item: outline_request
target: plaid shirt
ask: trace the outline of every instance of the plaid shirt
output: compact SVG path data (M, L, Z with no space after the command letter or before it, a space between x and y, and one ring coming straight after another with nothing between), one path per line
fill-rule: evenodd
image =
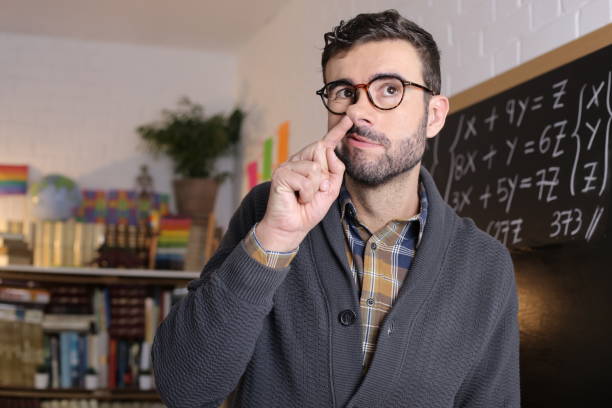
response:
M343 188L340 193L339 202L343 227L345 234L346 253L357 287L361 288L360 299L360 310L362 330L362 350L364 371L369 367L375 349L379 328L390 309L410 268L423 232L427 216L427 198L423 184L420 184L420 213L407 220L392 220L379 230L373 233L359 221L355 207L347 190Z
M338 200L345 237L345 246L350 268L357 287L361 288L360 299L360 308L362 331L362 361L364 372L368 368L375 349L379 328L390 309L410 268L425 227L428 203L424 187L421 182L419 191L420 201L420 213L407 220L393 220L375 233L371 233L358 219L355 207L346 188L342 188ZM243 241L244 248L250 256L266 266L277 268L288 266L297 253L297 249L290 252L265 251L257 239L254 226Z

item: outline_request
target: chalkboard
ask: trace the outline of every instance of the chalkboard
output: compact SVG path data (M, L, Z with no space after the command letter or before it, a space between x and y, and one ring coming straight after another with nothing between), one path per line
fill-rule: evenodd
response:
M598 50L448 115L444 129L429 145L423 163L431 172L446 201L461 215L471 217L479 227L510 247L535 247L578 240L589 242L600 239L608 227L612 157L610 157L612 110L612 46L608 45Z
M612 349L609 344L612 334L612 227L609 221L611 166L610 147L612 43L612 23L601 29L451 98L451 114L443 131L429 144L424 163L433 174L438 186L449 202L460 214L472 217L479 226L510 247L515 270L519 302L521 392L522 407L612 407Z

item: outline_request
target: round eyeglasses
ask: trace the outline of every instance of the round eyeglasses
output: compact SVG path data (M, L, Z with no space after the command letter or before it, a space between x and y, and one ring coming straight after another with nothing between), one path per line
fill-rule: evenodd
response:
M422 85L393 76L380 76L375 78L366 84L353 84L346 80L333 81L326 84L316 92L321 98L328 111L334 114L341 115L345 114L349 106L357 102L359 95L357 91L360 88L364 88L370 102L377 108L383 110L390 110L395 108L401 104L405 93L405 88L408 86L419 88L435 96L434 91Z

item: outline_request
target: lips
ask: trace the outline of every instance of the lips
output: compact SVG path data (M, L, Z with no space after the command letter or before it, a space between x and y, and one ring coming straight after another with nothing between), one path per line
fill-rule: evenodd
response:
M367 147L381 146L381 144L371 141L371 140L359 135L355 133L351 133L348 135L349 141L353 144L362 147L368 146Z

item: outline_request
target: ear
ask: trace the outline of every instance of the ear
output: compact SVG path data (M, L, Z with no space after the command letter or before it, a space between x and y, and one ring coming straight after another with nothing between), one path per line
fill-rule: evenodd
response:
M447 97L441 95L437 95L430 98L428 106L428 118L426 132L427 138L431 138L437 135L444 125L449 109L449 101Z

